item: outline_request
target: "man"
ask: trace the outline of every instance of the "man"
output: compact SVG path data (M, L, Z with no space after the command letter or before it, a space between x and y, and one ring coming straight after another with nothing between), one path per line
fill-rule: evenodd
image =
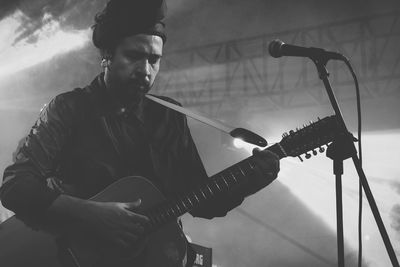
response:
M43 111L16 155L16 162L6 168L0 194L3 205L12 211L29 226L44 229L49 225L66 228L72 225L79 225L95 233L117 247L126 248L137 244L142 236L149 218L139 212L141 199L130 203L108 202L99 203L88 199L122 177L136 175L148 177L166 197L186 191L208 179L189 131L185 117L143 97L151 88L159 70L163 47L166 41L164 18L165 4L163 0L111 0L102 12L96 16L93 28L93 43L100 51L103 58L101 64L104 70L89 86L56 96ZM255 154L256 168L245 187L236 189L191 212L192 215L207 218L225 216L227 212L241 203L246 196L259 190L275 179L279 170L279 162L277 156L269 152L256 150ZM169 102L177 103L171 99L162 97Z

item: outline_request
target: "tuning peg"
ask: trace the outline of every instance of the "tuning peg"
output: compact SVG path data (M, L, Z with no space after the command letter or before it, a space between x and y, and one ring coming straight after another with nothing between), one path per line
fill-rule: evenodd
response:
M289 134L293 134L294 132L294 130L290 130L289 133Z
M316 152L313 148L312 152L315 157L317 154L317 150Z
M314 123L311 119L309 122L309 125L312 125Z
M311 158L311 154L309 154L308 151L305 155L306 160L307 159Z
M325 149L324 147L319 147L319 152L322 153L326 150Z
M320 121L321 120L320 117L317 117L317 120Z
M284 138L288 136L288 134L289 133L285 132L282 134L282 138Z
M304 160L300 157L302 156L298 156L298 157L302 163Z

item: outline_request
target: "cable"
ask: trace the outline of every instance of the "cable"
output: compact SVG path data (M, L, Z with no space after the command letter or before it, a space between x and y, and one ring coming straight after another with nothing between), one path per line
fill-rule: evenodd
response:
M358 81L355 73L348 59L347 59L343 61L345 62L345 63L348 67L353 77L355 83L356 91L357 108L358 126L357 136L358 140L358 148L359 154L360 166L362 166L362 144L361 133L362 127L361 106L360 93ZM358 266L361 267L362 263L362 204L363 194L361 180L359 180L359 203L358 226L358 243L359 247L358 262Z

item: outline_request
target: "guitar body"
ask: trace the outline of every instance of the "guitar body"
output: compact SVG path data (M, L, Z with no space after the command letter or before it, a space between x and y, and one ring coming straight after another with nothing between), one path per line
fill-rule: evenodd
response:
M121 255L121 253L103 243L102 241L92 237L88 237L79 233L76 235L70 235L66 238L72 253L82 267L97 267L108 266L123 267L128 266L137 267L155 267L159 266L168 267L173 267L184 266L186 263L186 239L177 221L173 221L165 225L148 235L142 246L126 254ZM147 179L140 177L125 177L112 184L91 199L100 202L132 202L140 198L143 210L149 209L165 201L165 199L161 192Z
M152 232L146 237L141 246L131 251L122 253L94 236L77 231L61 237L62 246L67 249L67 261L65 261L65 256L62 262L54 262L61 260L54 255L60 248L53 238L48 234L31 230L13 217L4 223L13 223L17 222L18 225L14 232L23 232L28 235L29 239L30 249L35 251L50 252L49 258L41 261L50 263L47 265L33 265L31 261L29 266L66 266L71 267L75 266L86 267L123 267L127 266L134 267L181 267L186 265L186 256L187 242L181 228L177 222L173 221L164 225L158 229ZM161 192L149 181L145 178L132 176L123 178L114 183L98 194L90 199L101 202L133 202L139 198L142 200L141 205L144 210L154 207L156 205L165 201L165 199ZM15 260L11 259L11 254L6 255L0 252L0 262L3 258L10 262L9 266L17 267L28 266L19 262L18 257L22 253L21 248L14 247ZM7 241L5 240L0 243L7 245ZM23 234L19 235L23 238Z

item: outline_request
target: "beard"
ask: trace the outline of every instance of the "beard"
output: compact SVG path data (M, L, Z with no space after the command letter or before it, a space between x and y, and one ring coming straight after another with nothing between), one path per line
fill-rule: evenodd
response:
M140 102L144 97L150 90L152 86L152 84L148 82L142 81L136 79L134 80L130 80L126 82L123 82L115 83L113 87L113 90L117 97L122 103L129 104L134 104Z

